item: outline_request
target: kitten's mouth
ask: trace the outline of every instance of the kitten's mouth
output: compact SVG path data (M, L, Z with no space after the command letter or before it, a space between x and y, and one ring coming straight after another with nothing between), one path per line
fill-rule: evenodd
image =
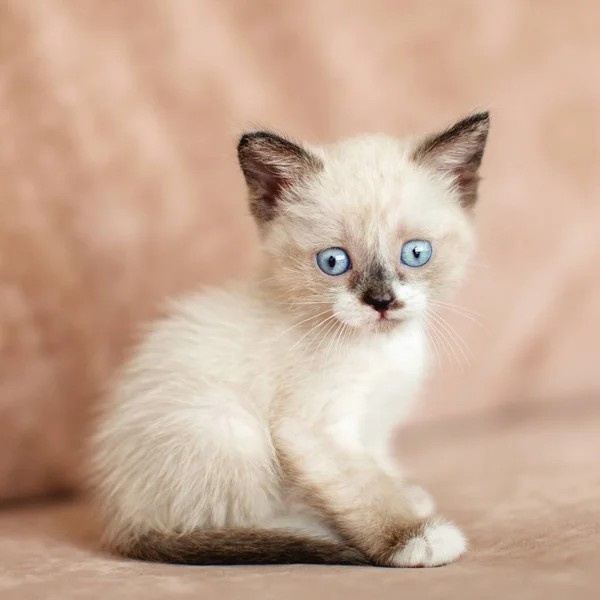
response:
M411 318L411 313L404 310L387 310L385 311L379 311L375 318L371 320L371 326L378 330L389 330L398 327Z
M391 327L398 325L401 320L397 315L392 315L388 311L380 313L378 317L374 324L377 329L381 328L386 330Z

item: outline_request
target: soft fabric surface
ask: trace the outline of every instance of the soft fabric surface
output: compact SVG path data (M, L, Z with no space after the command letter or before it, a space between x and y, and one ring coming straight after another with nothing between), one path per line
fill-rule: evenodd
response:
M449 425L419 427L408 432L402 439L407 461L439 499L443 512L461 524L471 539L471 552L455 565L434 569L410 570L308 566L199 568L135 563L116 559L99 553L90 514L84 502L12 509L0 515L0 597L4 600L91 598L95 599L232 598L261 599L392 598L502 600L507 598L551 600L571 597L583 600L600 598L600 473L597 466L600 453L600 411L597 404L582 403L567 410L560 406L550 413L522 415L506 421L473 419Z
M245 126L265 122L299 137L320 142L369 130L398 134L440 127L474 107L491 106L492 130L485 163L480 216L481 250L468 285L458 303L481 313L482 328L451 310L445 315L465 340L473 367L468 370L460 349L449 350L420 414L432 418L483 409L517 397L550 399L592 392L600 388L595 337L600 327L600 269L598 146L600 138L600 83L598 75L600 4L594 0L532 2L463 0L435 3L389 0L311 0L304 2L180 0L26 0L0 0L0 393L0 500L77 486L82 473L81 448L89 429L89 409L130 342L135 326L153 314L166 294L244 274L255 258L256 238L247 212L235 156L236 134Z

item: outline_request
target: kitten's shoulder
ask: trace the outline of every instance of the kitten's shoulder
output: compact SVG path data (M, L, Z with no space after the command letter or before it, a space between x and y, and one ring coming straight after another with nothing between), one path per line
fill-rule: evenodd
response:
M262 312L263 307L251 284L242 282L232 284L220 287L209 287L179 296L168 300L166 304L166 319L182 320L198 324L214 324L216 320L223 319L227 321L256 315Z
M151 323L142 336L133 354L133 370L154 370L157 364L178 373L182 370L199 371L223 378L220 365L226 364L225 357L232 363L245 361L249 348L260 345L265 327L266 313L259 299L253 294L250 285L237 284L218 288L211 288L177 297L166 302L162 317Z
M266 317L265 307L256 294L252 285L247 283L237 283L217 288L207 288L168 300L165 306L164 318L155 323L154 329L163 330L168 329L171 333L189 338L200 337L204 340L221 338L224 340L238 338L242 335L247 335L261 325Z

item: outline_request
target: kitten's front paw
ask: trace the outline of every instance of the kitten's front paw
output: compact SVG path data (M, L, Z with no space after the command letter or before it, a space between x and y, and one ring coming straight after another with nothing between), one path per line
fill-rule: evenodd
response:
M451 523L441 520L434 520L423 524L423 531L404 544L402 548L393 554L390 560L391 566L400 567L434 567L450 563L458 559L466 550L467 542L460 530Z
M406 484L404 491L409 502L414 512L416 517L424 519L433 515L436 509L436 505L433 498L425 489L418 485L412 484Z

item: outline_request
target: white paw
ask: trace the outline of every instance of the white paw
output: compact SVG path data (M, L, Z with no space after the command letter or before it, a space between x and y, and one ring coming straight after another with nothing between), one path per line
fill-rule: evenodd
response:
M415 514L419 518L425 518L434 514L436 509L436 505L432 496L423 488L417 485L410 484L405 486L405 492L407 499L411 506Z
M433 522L426 525L422 534L409 540L407 544L393 556L391 560L392 566L403 567L433 567L451 563L460 557L466 551L467 542L463 534L453 524L443 521Z

